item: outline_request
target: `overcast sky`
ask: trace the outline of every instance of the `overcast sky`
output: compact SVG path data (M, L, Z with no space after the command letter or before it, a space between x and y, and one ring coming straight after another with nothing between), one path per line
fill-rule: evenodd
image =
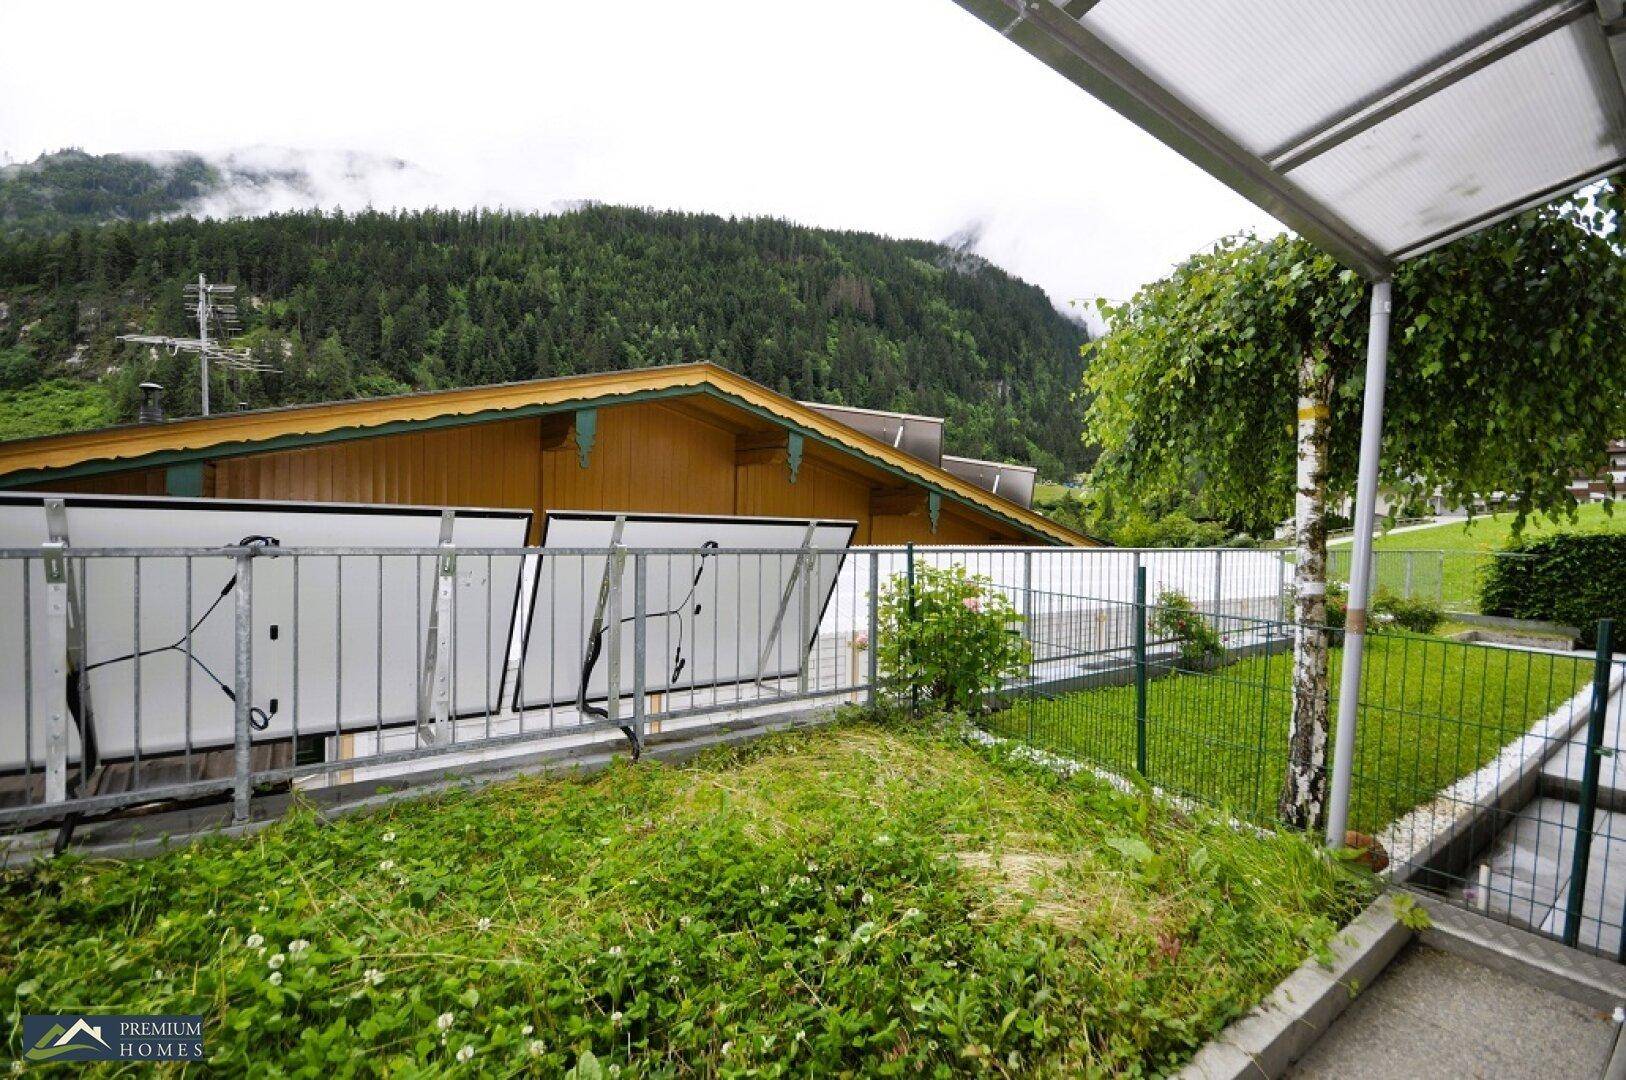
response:
M813 4L728 0L512 3L378 3L174 4L0 0L0 151L19 161L70 144L93 151L225 153L254 146L255 157L274 161L287 147L315 151L324 202L549 207L577 199L743 214L773 214L813 224L937 240L980 222L980 253L1045 288L1059 305L1098 296L1123 299L1188 253L1238 229L1277 230L1273 220L1060 78L948 0L821 0ZM412 161L414 170L345 175L341 151Z

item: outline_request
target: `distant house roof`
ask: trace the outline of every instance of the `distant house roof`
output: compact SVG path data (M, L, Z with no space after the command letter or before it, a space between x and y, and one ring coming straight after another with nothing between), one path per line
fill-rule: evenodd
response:
M704 395L862 459L951 500L997 517L1033 536L1070 546L1100 543L812 408L711 363L693 363L356 400L258 410L129 425L0 442L0 489L108 472L309 445L346 438L549 413L599 404Z

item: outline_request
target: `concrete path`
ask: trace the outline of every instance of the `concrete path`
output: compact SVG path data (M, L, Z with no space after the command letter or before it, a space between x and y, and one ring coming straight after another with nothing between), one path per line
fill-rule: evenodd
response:
M1612 1017L1485 967L1426 946L1414 945L1395 960L1377 981L1360 996L1288 1075L1306 1080L1359 1077L1365 1080L1411 1080L1422 1077L1591 1080L1604 1074L1619 1031Z
M1385 537L1422 530L1437 528L1443 525L1461 524L1467 521L1466 517L1448 517L1435 518L1425 522L1396 527L1385 532L1380 529L1375 531L1375 538ZM1353 543L1353 533L1327 540L1329 547Z

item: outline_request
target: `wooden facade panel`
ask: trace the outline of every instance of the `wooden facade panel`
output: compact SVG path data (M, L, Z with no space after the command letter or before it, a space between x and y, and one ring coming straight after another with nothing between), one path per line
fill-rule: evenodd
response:
M23 486L17 490L73 494L94 494L160 496L166 495L166 471L163 467L123 471Z
M537 421L530 419L358 439L285 451L226 458L216 463L212 495L223 498L392 504L491 506L536 509L538 490Z
M190 482L207 497L253 500L513 507L533 510L539 520L547 509L844 519L858 521L855 543L880 545L1030 543L1033 539L996 518L943 499L937 530L931 528L923 487L808 440L795 485L790 482L784 429L726 424L703 411L657 400L599 407L587 469L581 467L571 412L347 439L292 449L219 458L200 466ZM115 472L35 486L32 490L139 495L166 495L167 469L158 467Z
M556 449L542 453L541 487L543 504L550 509L617 510L660 513L729 514L735 513L734 436L717 426L654 402L598 409L596 434L586 470L581 467L575 436Z
M859 523L853 543L870 543L870 486L862 481L809 459L804 459L795 484L790 484L788 465L781 452L766 460L740 464L736 471L737 496L735 513L744 516L775 516L805 518L852 519Z

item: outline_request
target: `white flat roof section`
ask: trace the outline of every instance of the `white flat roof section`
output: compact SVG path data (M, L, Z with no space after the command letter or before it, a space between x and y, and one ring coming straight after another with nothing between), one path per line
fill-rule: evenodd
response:
M1356 4L1328 0L956 0L965 8L1078 85L1369 279L1385 278L1399 262L1626 168L1626 24L1621 0L1368 0Z

